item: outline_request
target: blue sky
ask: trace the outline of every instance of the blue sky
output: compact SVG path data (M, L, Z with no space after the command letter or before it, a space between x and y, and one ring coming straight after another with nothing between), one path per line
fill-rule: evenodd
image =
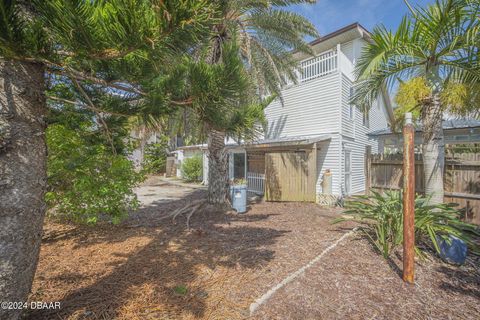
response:
M301 14L310 20L317 28L321 35L325 35L351 23L358 22L371 31L376 24L382 23L388 28L396 28L404 14L408 13L408 9L403 0L317 0L317 4L311 5L304 4L290 7L291 10ZM425 6L429 3L435 2L432 0L410 0L410 5L416 5Z

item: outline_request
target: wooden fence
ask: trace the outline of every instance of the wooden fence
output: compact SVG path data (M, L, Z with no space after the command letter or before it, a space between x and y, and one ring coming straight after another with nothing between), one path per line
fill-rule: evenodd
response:
M465 220L480 225L480 153L447 154L445 161L444 183L445 197L445 202L459 203L459 209L463 212ZM380 190L391 189L401 189L403 184L402 160L402 155L386 155L382 154L370 155L367 152L366 159L366 191L372 188ZM417 154L415 158L416 193L424 193L423 163L421 155Z

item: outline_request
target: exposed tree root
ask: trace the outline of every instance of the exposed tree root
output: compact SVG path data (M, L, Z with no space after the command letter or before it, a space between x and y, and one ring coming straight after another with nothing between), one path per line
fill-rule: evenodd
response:
M171 218L173 222L178 216L185 216L186 220L187 229L190 229L190 220L194 214L200 212L204 210L218 211L222 211L224 212L228 211L230 206L227 204L221 204L223 205L217 204L213 205L208 203L207 199L199 199L201 200L196 200L189 203L182 207L181 207L162 217L161 220Z

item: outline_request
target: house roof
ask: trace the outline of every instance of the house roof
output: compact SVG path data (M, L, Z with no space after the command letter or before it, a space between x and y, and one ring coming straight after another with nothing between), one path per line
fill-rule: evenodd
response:
M325 134L327 135L309 136L303 136L283 137L257 140L252 142L238 144L231 142L225 144L227 148L243 147L248 148L257 148L280 147L288 147L309 145L318 142L325 141L331 139L331 135ZM206 144L199 144L197 145L183 146L178 148L174 153L178 152L180 150L206 150L209 146Z
M356 22L339 29L324 36L318 38L310 42L309 45L313 46L322 42L324 42L347 32L353 30L357 31L362 36L366 36L370 37L370 32L359 23L357 22Z
M353 40L359 38L363 38L369 41L370 39L370 32L365 28L357 22L351 24L316 39L310 42L309 44L313 49L317 53L319 53L332 48L341 43L345 43ZM310 56L301 52L296 52L295 57L300 60L306 59Z
M480 128L480 121L473 119L451 119L443 121L442 126L444 130L462 129L471 128ZM385 129L376 130L367 134L371 136L377 136L393 134L390 128L383 128ZM416 129L417 132L421 132L422 130L421 126L417 126Z
M283 137L267 139L263 139L252 142L242 144L238 145L249 149L254 148L282 147L288 147L301 146L313 144L317 142L325 141L331 139L331 135L325 134L327 135L309 136L301 136Z

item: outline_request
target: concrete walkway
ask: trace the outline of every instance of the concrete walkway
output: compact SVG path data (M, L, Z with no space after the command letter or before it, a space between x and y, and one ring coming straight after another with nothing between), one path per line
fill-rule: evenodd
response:
M191 183L186 183L181 180L172 178L167 178L160 176L150 176L144 183L135 189L138 199L141 203L142 207L151 205L154 203L158 204L181 199L197 190L207 190L207 187L199 184Z

